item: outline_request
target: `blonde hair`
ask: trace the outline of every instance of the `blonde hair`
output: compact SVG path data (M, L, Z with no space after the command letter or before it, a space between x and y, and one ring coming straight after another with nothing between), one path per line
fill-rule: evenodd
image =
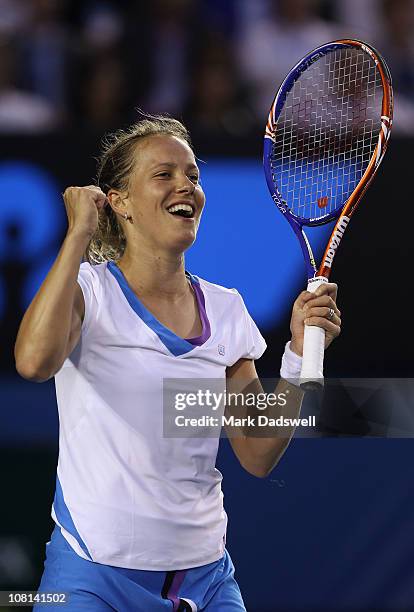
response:
M105 194L112 188L122 191L128 188L129 178L134 166L136 145L138 141L149 136L161 134L174 136L184 141L191 147L190 134L181 122L168 116L160 115L153 116L145 114L143 119L132 125L127 130L119 130L106 136L102 141L101 154L98 160L97 177L97 184ZM89 263L94 264L117 260L123 255L126 245L126 239L123 229L110 205L106 205L99 213L98 227L87 248L85 258Z

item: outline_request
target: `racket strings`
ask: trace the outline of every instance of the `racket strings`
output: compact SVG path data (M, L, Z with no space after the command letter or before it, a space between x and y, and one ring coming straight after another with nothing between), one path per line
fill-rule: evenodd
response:
M298 217L309 220L317 220L330 214L343 206L361 179L375 150L381 126L382 82L374 61L368 54L358 49L350 48L332 51L316 61L301 74L286 97L285 103L276 125L271 163L274 182L290 210Z

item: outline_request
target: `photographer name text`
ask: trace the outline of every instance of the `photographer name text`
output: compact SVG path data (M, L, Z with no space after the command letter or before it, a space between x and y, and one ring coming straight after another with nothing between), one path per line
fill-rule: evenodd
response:
M177 415L174 420L176 427L220 427L224 426L237 427L316 427L316 418L314 415L307 418L289 418L281 416L274 418L268 417L265 415L249 416L241 418L222 415L221 418L208 415L204 415L199 417L186 417L183 415Z

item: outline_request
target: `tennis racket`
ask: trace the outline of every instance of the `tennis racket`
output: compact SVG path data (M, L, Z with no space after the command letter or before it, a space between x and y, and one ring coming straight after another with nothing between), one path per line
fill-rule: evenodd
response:
M264 140L264 169L268 188L277 207L291 225L302 248L308 280L308 291L314 292L320 284L328 281L335 255L351 217L379 167L384 155L392 126L393 98L390 72L384 60L374 48L361 41L344 39L325 44L315 49L298 62L285 78L275 97L269 113ZM324 330L315 326L305 326L301 384L323 384ZM337 220L318 268L304 227L319 226Z

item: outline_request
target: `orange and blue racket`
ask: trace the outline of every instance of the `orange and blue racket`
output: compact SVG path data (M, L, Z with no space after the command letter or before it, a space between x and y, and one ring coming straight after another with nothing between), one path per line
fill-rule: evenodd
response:
M267 184L275 204L289 222L300 242L305 262L308 280L308 291L315 291L320 284L328 281L336 252L353 213L375 174L384 156L392 125L393 103L391 76L386 63L376 50L364 42L346 39L330 42L315 49L298 62L285 78L275 97L269 113L264 140L264 168ZM315 326L305 326L303 361L301 376L302 383L323 384L324 330ZM303 228L322 225L336 220L320 265L317 269L311 246Z

